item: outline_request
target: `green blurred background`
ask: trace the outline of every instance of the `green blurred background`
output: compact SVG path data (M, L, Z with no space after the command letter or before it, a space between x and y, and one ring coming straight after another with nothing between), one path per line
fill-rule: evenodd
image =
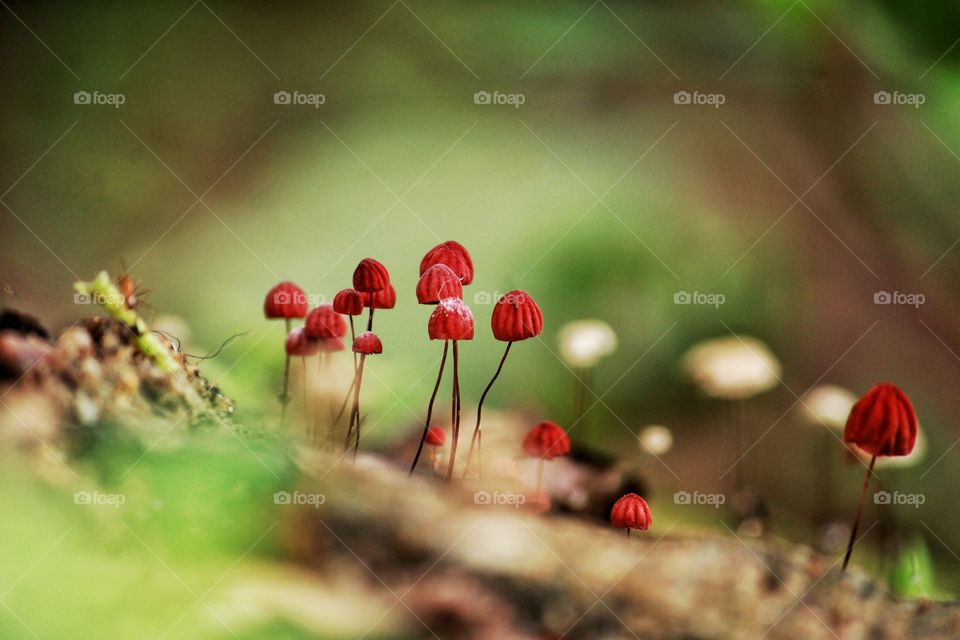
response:
M723 486L726 408L703 400L678 372L679 355L697 340L743 332L766 341L783 363L785 385L748 403L748 416L758 435L775 425L751 453L766 497L785 522L801 521L823 505L815 489L819 431L792 413L776 420L818 380L862 392L877 380L894 380L912 396L931 449L921 465L890 478L900 490L926 494L925 507L894 510L903 528L923 534L942 570L941 587L955 592L960 534L956 498L960 332L956 295L960 266L958 199L960 12L956 3L840 2L402 2L340 3L8 3L0 13L3 83L0 184L0 276L16 294L6 301L61 327L92 311L73 303L71 283L124 261L146 288L156 313L184 318L194 353L211 350L231 334L250 332L202 367L238 404L238 419L253 426L275 421L283 329L262 319L262 296L277 281L289 278L320 297L346 287L358 259L375 256L389 267L400 301L376 323L386 348L364 390L376 422L368 437L383 445L411 433L429 394L440 345L426 340L428 308L417 306L413 292L422 253L441 240L458 239L472 252L478 277L464 295L477 317L478 337L462 349L465 404L473 404L500 357L483 297L522 287L534 296L546 315L543 340L517 346L489 403L563 421L571 420L572 373L557 359L556 330L569 319L602 318L617 330L621 348L595 372L595 389L604 399L589 415L596 447L637 452L631 432L650 422L670 425L677 443L663 465L648 466L654 488L667 501L674 490ZM727 302L719 308L674 305L676 291L722 292ZM877 290L925 294L921 308L874 305ZM861 469L837 471L842 513L852 508ZM122 106L75 104L77 91L124 94ZM325 95L322 106L274 104L277 91ZM675 104L677 91L723 94L722 106ZM522 106L474 103L477 91L524 95ZM923 105L875 104L877 91L923 95Z

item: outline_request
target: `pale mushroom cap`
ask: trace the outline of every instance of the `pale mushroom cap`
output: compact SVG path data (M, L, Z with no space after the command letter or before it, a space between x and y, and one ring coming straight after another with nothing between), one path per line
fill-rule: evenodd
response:
M657 425L652 425L643 428L639 433L638 440L641 450L651 455L658 456L664 455L672 449L673 439L671 430L665 426Z
M559 338L560 355L567 364L574 368L591 368L596 366L602 358L610 355L616 351L618 343L617 336L613 329L604 321L591 319L569 322L560 329Z
M682 367L686 375L707 395L711 397L732 400L739 400L748 398L773 388L778 384L782 369L780 364L767 345L755 338L747 336L730 336L699 342L689 349L682 358Z
M835 430L843 430L851 410L858 397L852 392L846 389L835 385L825 384L816 387L804 396L801 405L801 412L808 421L815 425L823 424Z

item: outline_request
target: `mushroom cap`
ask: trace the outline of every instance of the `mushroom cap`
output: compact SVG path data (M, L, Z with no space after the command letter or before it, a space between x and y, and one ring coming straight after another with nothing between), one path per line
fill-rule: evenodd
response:
M615 528L622 528L642 530L648 530L652 524L652 518L649 507L645 500L635 493L629 493L620 498L613 506L610 513L611 525Z
M474 319L470 308L461 300L457 298L445 298L439 302L429 318L428 327L428 332L430 340L471 340L474 336Z
M906 394L894 384L884 382L873 386L853 407L848 418L844 432L844 441L855 445L867 453L877 456L904 456L910 454L916 444L918 428L917 419L913 406Z
M844 388L830 384L824 384L816 387L803 396L801 412L808 422L819 429L821 425L837 430L843 430L851 410L858 398L854 393Z
M525 437L522 444L523 451L528 457L540 458L550 460L557 457L569 454L571 445L567 434L562 427L551 421L547 420L541 422L532 428Z
M323 304L313 309L307 316L304 325L307 335L313 338L341 338L346 335L347 330L347 326L343 316L336 312L332 304Z
M682 366L687 376L707 395L711 397L732 400L746 399L773 388L779 384L782 368L780 363L766 344L754 337L743 335L730 335L703 341L690 348L682 358Z
M360 334L354 340L352 347L353 352L365 355L382 354L382 341L373 333L368 331Z
M355 269L353 276L353 288L359 292L366 293L379 291L386 288L390 282L389 273L384 265L378 261L372 258L363 258Z
M617 335L609 324L601 320L591 319L584 319L570 322L562 326L559 333L559 343L560 355L569 366L576 368L591 368L599 364L601 359L612 354L616 351L618 343Z
M276 285L267 293L264 303L264 314L267 319L274 319L302 318L307 315L308 305L307 296L303 290L292 282L285 281Z
M501 297L497 302L492 313L491 324L494 336L497 340L509 342L519 341L534 337L540 334L543 328L543 315L538 305L526 292L519 290L514 290Z
M364 306L362 295L355 289L349 288L342 290L335 295L333 302L333 306L335 311L340 314L353 316L362 314Z
M428 268L421 276L416 287L417 300L421 304L437 304L443 299L451 297L463 299L463 288L461 280L450 267L442 263L438 263Z
M392 284L388 283L384 289L367 294L367 299L372 299L372 306L376 309L393 309L396 303L396 291Z
M307 357L315 355L319 353L320 347L317 340L311 338L306 332L303 327L296 327L290 331L285 340L285 351L288 356L297 357Z
M427 252L420 264L420 272L421 276L431 267L437 264L444 264L451 268L460 279L464 286L468 285L474 280L474 269L472 260L469 253L465 247L456 241L450 240L438 244Z
M439 426L431 426L428 430L425 442L429 445L436 446L443 446L445 442L445 433Z
M332 338L326 338L314 339L318 347L318 353L328 353L342 351L346 348L342 337L334 337Z

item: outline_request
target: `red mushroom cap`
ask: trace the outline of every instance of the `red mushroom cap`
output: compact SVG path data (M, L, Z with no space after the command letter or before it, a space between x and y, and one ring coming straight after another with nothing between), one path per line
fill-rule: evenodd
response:
M351 288L342 290L335 295L333 302L333 306L335 311L340 314L353 316L362 314L364 306L362 294Z
M372 298L372 306L376 309L393 309L396 303L396 291L392 284L388 283L387 287L379 291L366 294L366 298L368 299Z
M318 352L327 353L342 351L346 348L343 339L340 337L335 337L333 338L326 338L314 339L318 347Z
M368 331L360 334L355 338L352 347L353 352L366 355L378 354L382 354L382 341L373 333Z
M296 327L290 331L285 340L285 351L288 356L303 357L307 357L315 355L319 353L320 347L317 340L310 338L305 331L303 327Z
M438 304L442 299L451 297L462 299L463 293L462 282L455 272L447 265L438 263L428 268L419 279L416 289L417 300L421 304Z
M443 446L445 442L445 433L440 427L432 426L428 430L425 442L429 445L436 446Z
M844 441L855 445L867 453L877 456L907 456L913 449L916 442L918 426L915 411L908 397L896 385L889 383L880 383L871 388L853 407L846 423L844 434Z
M333 305L329 304L324 304L315 308L307 315L304 326L307 334L313 338L341 338L346 335L347 329L346 322L342 316L334 310Z
M568 435L559 425L551 421L542 421L530 430L524 439L522 445L524 453L528 456L550 460L556 457L565 455L570 452L570 441Z
M543 324L543 315L537 304L526 292L519 290L514 290L501 297L496 304L493 311L491 322L494 337L498 340L509 342L523 340L537 336L542 332Z
M648 505L645 500L635 493L629 493L620 498L613 506L610 515L611 523L614 528L621 528L643 530L648 530L652 524L652 516Z
M457 298L446 298L440 301L429 318L428 327L428 332L430 340L471 340L474 336L474 319L470 308L461 300Z
M438 264L444 264L451 268L461 280L463 286L468 285L474 280L474 269L471 257L465 247L455 241L450 240L437 245L427 252L420 264L420 273L421 277L431 266Z
M307 297L303 290L292 282L284 281L272 288L266 295L264 305L264 314L267 319L288 318L302 318L307 315L308 306Z
M363 258L355 269L353 276L353 288L359 292L364 293L376 292L386 288L390 282L389 274L385 266L376 260L371 258Z

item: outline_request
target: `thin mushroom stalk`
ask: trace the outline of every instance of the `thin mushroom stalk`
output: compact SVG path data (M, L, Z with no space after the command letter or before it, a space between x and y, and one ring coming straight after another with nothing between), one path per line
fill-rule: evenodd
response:
M287 409L289 402L289 393L290 361L291 359L289 354L285 354L284 374L282 391L280 395L281 409L281 418L280 423L281 431L284 427ZM286 334L289 335L291 331L291 318L285 319Z
M457 340L453 340L453 381L452 388L453 392L452 403L452 432L450 458L446 476L448 481L452 479L455 463L459 436L461 412L460 403L459 372L459 345Z
M476 424L468 451L466 463L462 477L466 478L470 468L473 455L474 447L476 444L478 461L478 477L482 477L482 471L483 467L482 458L482 434L481 425L482 409L484 401L500 374L511 348L513 342L509 341L505 349L504 353L492 378L484 390L478 403Z
M863 481L856 513L851 530L851 534L848 543L842 566L842 571L846 571L856 540L863 509L866 494L877 457L875 454L871 460Z
M449 347L449 341L445 341L437 378L428 406L423 433L410 469L409 474L413 475L423 450L430 428L435 400L440 386Z
M382 353L382 343L376 335L370 332L364 332L357 337L352 348L354 352L360 354L359 364L355 376L353 401L349 425L344 445L346 450L349 450L351 437L353 435L353 455L355 461L358 454L360 439L361 418L360 413L360 393L362 385L362 379L366 357L370 355Z
M292 319L304 318L307 314L308 309L306 293L301 288L289 281L285 281L278 284L269 290L264 300L264 316L268 319L284 319L286 330L284 336L285 341L292 331ZM283 387L280 397L281 403L281 417L280 424L281 430L285 422L287 406L289 402L289 390L290 358L288 353L285 357ZM104 273L102 278L107 278ZM78 283L77 287L84 283Z

